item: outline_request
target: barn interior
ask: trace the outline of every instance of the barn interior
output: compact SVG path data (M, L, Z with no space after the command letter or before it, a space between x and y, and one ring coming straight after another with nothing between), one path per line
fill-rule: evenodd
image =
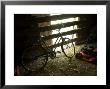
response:
M96 76L97 74L97 14L14 14L14 75L17 76ZM45 62L42 67L43 68L37 68L43 64L38 61L37 63L39 64L34 63L29 64L30 67L24 65L28 65L29 62L33 60L39 60L45 60ZM68 47L65 46L68 45L72 48L72 43L74 49L70 51ZM62 38L68 38L69 40L63 42ZM73 54L72 58L67 56L72 54L69 53L73 53L72 56ZM40 54L43 53L42 57L37 55ZM57 43L56 40L61 40ZM43 54L44 55L46 56L44 58ZM42 44L45 43L45 45ZM32 70L36 69L35 70L35 71Z

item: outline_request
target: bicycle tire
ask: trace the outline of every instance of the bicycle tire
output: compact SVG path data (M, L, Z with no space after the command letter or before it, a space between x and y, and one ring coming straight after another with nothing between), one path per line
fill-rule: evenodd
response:
M45 51L42 47L35 46L31 46L31 47L25 49L22 55L22 66L23 66L25 70L32 71L39 71L45 67L47 63L48 60L48 56Z
M68 38L63 38L61 46L62 51L66 57L71 58L75 55L75 47L72 41Z

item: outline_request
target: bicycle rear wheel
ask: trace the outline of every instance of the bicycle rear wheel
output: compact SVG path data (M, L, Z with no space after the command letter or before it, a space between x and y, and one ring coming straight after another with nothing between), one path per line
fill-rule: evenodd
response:
M31 46L33 47L30 47L24 50L22 57L22 64L25 69L29 71L38 71L44 68L47 62L48 58L48 56L45 51L42 47L35 46Z
M75 55L75 47L72 41L68 38L63 38L62 44L61 47L62 51L65 55L66 57L71 58Z

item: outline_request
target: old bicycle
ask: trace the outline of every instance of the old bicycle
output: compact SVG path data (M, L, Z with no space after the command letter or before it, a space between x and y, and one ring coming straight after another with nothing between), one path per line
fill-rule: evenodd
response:
M58 46L55 46L56 45L59 45L60 46L62 51L66 57L71 58L75 55L75 47L73 41L70 39L62 36L62 33L60 32L61 28L57 30L58 32L58 36L56 42L55 42L54 46L50 46L48 46L43 38L43 37L40 36L38 40L37 38L39 37L36 37L37 41L36 39L36 43L32 45L32 46L25 49L22 55L22 64L25 69L31 71L37 71L43 69L47 63L49 56L52 60L53 59L56 57L56 51L55 51L57 47ZM63 28L63 24L61 24L62 26Z

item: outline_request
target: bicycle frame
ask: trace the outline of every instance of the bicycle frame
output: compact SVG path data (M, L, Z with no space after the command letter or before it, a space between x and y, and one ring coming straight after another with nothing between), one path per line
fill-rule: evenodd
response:
M63 41L63 37L61 31L60 33L60 29L59 28L58 33L59 35L56 40L54 44L54 45L59 44L62 39ZM54 51L54 53L57 47L52 48L54 49L50 48L49 49L49 45L48 47L46 43L42 38L41 41L45 47L47 49L44 49L48 51L46 52L50 52ZM59 38L60 38L60 39L59 40ZM51 51L51 49L52 49L52 50Z
M59 34L59 35L56 40L54 45L59 44L62 39L63 41L63 37L61 33L60 34L60 30L58 34ZM55 51L57 47L56 47L52 50ZM59 38L60 38L60 39L59 40Z
M45 39L41 39L40 41L42 45L43 44L42 48L44 45L45 48L44 49L46 50L47 54L51 53L49 54L53 53L56 53L56 51L55 51L57 47L52 47L54 48L49 47L44 40ZM64 42L66 38L63 37L61 31L60 33L61 28L59 29L58 30L58 34L59 34L54 44L54 45L61 44L60 46L64 44L61 43ZM62 52L63 50L61 46ZM62 26L64 27L63 23ZM62 41L61 42L61 40L62 40ZM75 50L75 49L74 48L74 50Z

